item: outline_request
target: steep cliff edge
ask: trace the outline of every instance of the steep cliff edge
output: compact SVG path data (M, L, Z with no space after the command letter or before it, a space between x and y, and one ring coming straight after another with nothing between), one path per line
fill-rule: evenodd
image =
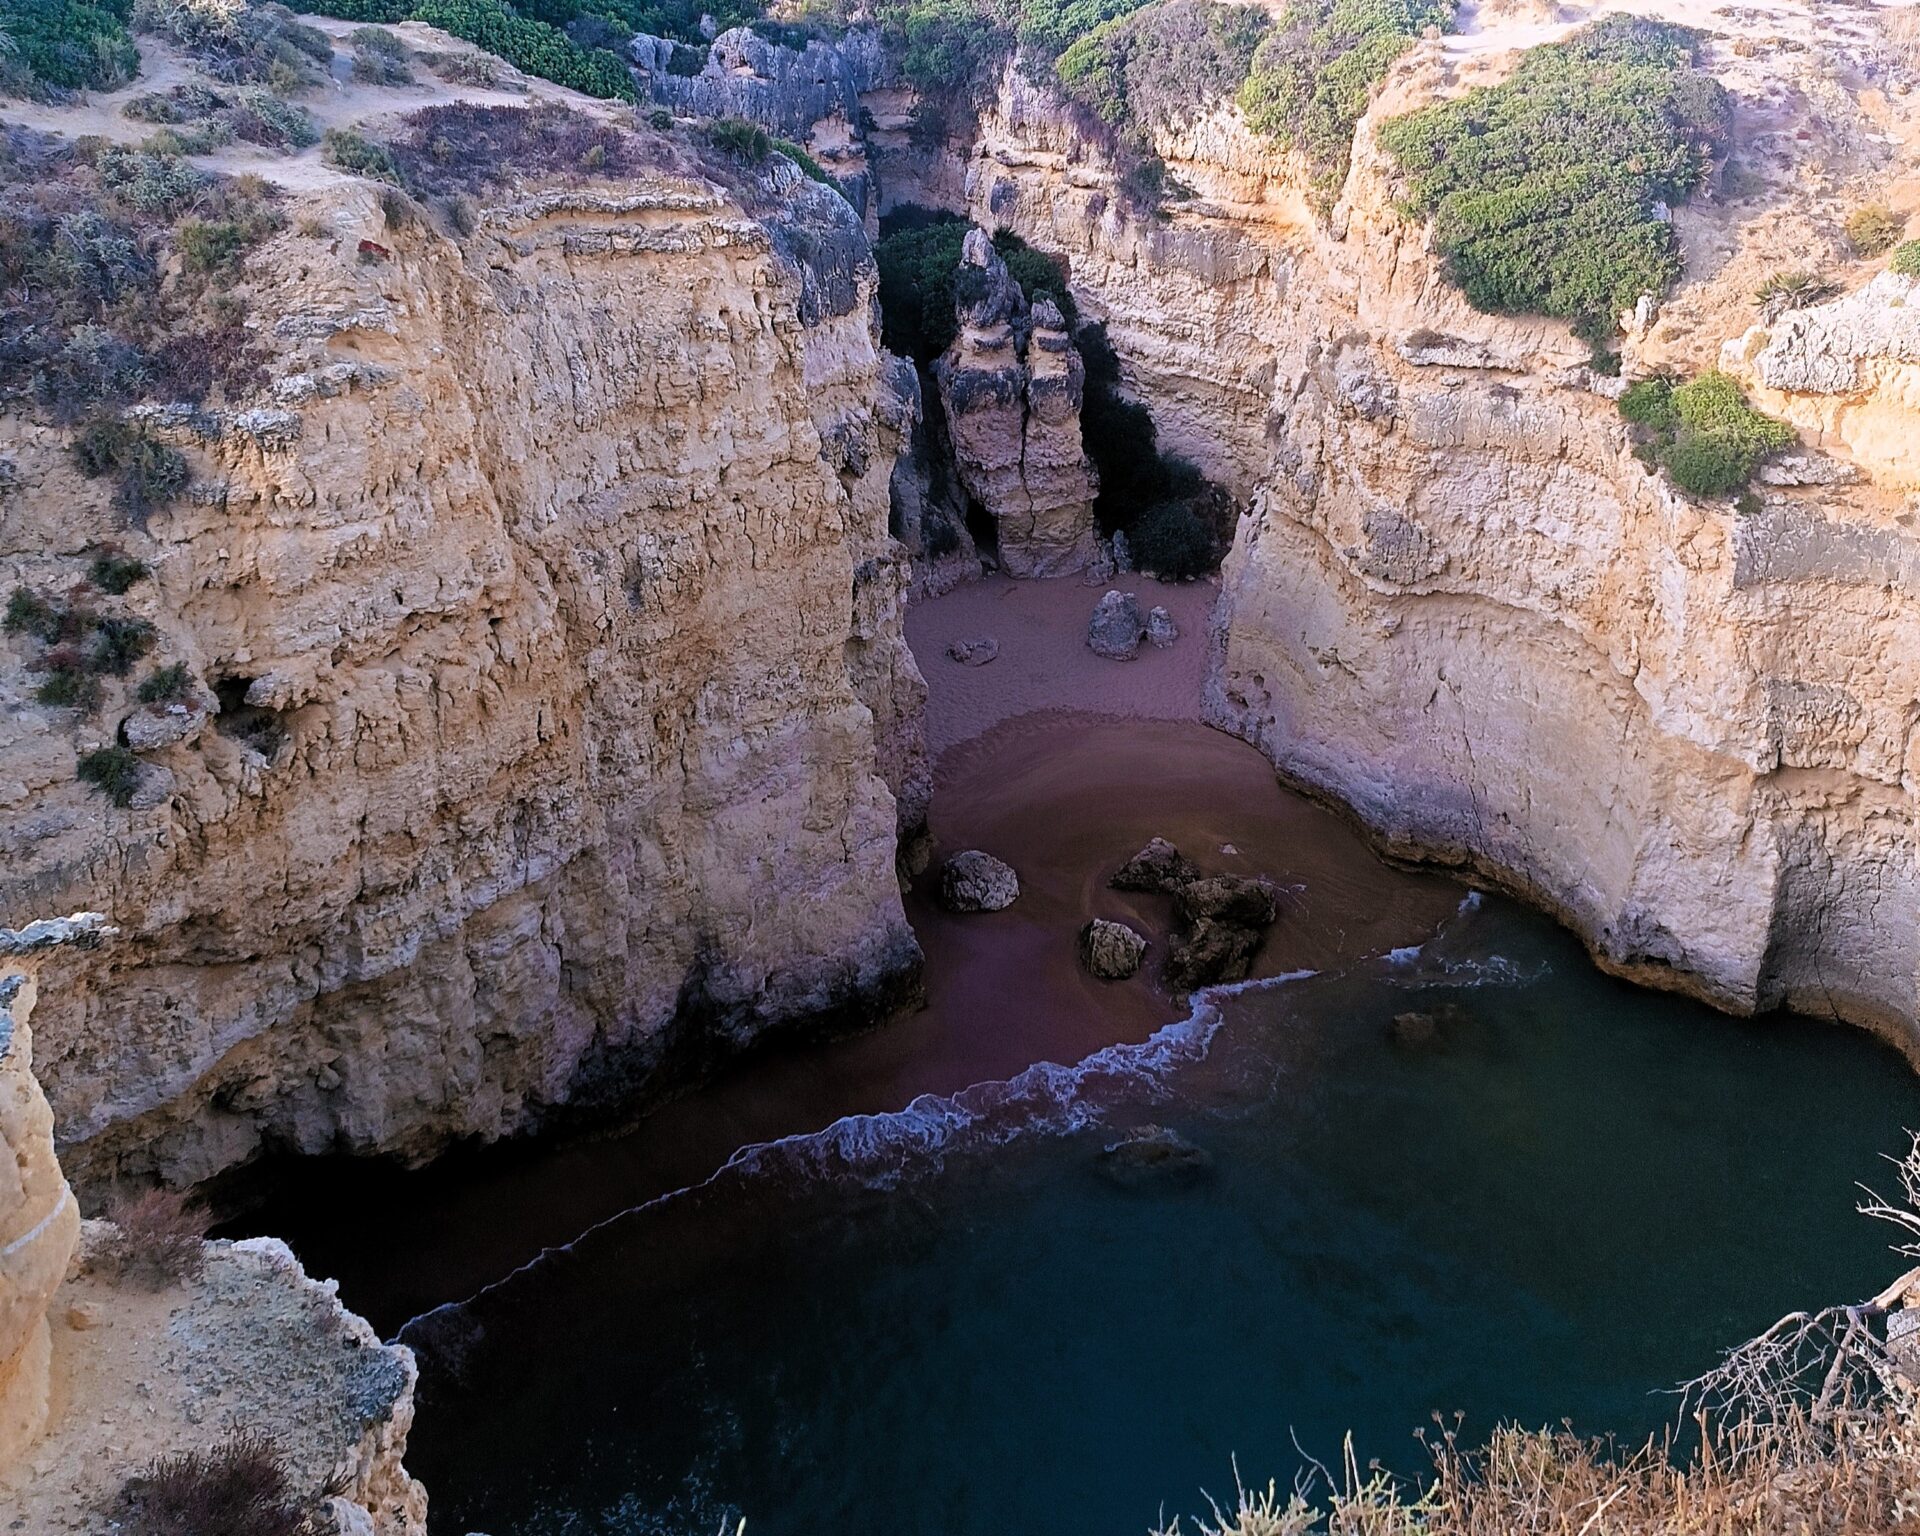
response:
M1344 191L1323 220L1305 168L1221 106L1154 133L1153 147L1181 192L1154 213L1127 203L1119 166L1052 93L1010 68L960 158L967 215L1067 257L1082 311L1103 321L1167 444L1237 491L1249 505L1222 576L1208 717L1260 745L1288 778L1350 806L1394 851L1471 866L1563 915L1608 966L1746 1012L1787 1005L1880 1026L1912 1046L1920 1011L1913 731L1920 680L1909 487L1910 353L1894 331L1792 316L1751 349L1757 401L1796 422L1817 454L1761 490L1759 511L1685 497L1637 461L1614 403L1620 382L1594 373L1564 325L1476 313L1445 279L1427 229L1398 210L1394 168L1373 138L1385 118L1511 71L1517 46L1559 38L1579 17L1513 21L1492 6L1404 56L1360 124ZM1758 278L1822 250L1843 257L1837 222L1856 200L1914 203L1912 98L1886 88L1883 53L1819 32L1812 10L1794 6L1737 39L1708 14L1705 64L1734 90L1740 169L1758 188L1683 211L1688 276L1660 313L1623 339L1627 373L1713 366L1722 341L1746 331ZM1843 408L1770 362L1816 333L1849 356ZM957 177L887 184L884 199L939 201ZM1878 304L1906 305L1914 284L1883 276Z
M12 463L0 583L61 593L84 574L87 548L118 538L153 567L124 603L156 627L155 662L186 664L196 689L176 726L136 736L124 688L91 718L31 703L30 647L10 637L0 787L10 818L0 908L103 907L125 935L112 951L60 960L39 1020L40 1067L76 1185L151 1174L195 1182L271 1149L428 1155L453 1140L527 1129L561 1106L632 1102L772 1028L878 1018L912 987L919 959L894 879L895 830L925 813L919 677L900 633L901 562L887 535L887 490L900 424L878 415L871 258L853 210L780 159L728 179L654 134L655 169L487 196L464 236L374 186L303 162L286 229L250 260L246 293L269 359L259 404L216 412L146 408L146 430L187 457L190 488L135 534L72 464L62 431L15 416L0 422L0 452ZM76 752L116 737L144 749L130 808L117 811L75 778Z

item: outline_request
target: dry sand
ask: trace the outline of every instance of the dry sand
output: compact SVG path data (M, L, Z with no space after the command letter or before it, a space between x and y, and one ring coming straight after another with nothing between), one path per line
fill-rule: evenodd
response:
M1019 582L1002 576L988 577L917 605L907 616L907 637L929 685L928 735L935 757L1002 722L1038 710L1065 708L1135 718L1198 721L1205 662L1207 623L1219 591L1215 582L1163 583L1146 576L1130 575L1090 587L1076 577ZM1144 646L1132 661L1116 662L1096 656L1085 643L1087 623L1107 587L1135 593L1143 609L1166 606L1179 628L1182 638L1166 651ZM1000 645L997 660L976 668L953 661L946 653L950 642L990 637Z

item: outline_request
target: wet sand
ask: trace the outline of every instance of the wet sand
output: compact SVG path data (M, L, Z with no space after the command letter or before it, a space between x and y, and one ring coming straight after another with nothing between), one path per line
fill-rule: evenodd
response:
M418 1174L337 1162L296 1167L244 1228L286 1236L314 1272L339 1277L344 1297L388 1335L410 1316L478 1289L551 1245L640 1202L705 1179L741 1146L820 1129L843 1115L897 1110L918 1096L1008 1077L1040 1059L1070 1064L1109 1044L1142 1040L1185 1007L1154 981L1170 921L1168 898L1108 891L1107 877L1152 836L1168 837L1205 870L1267 875L1295 888L1258 961L1257 975L1323 967L1424 939L1460 900L1455 882L1384 866L1335 815L1280 787L1258 751L1196 722L1211 587L1196 584L1148 597L1153 582L1134 582L1144 604L1166 600L1184 631L1176 647L1123 664L1091 656L1083 624L1100 592L1075 582L998 582L960 589L913 612L908 627L930 684L929 733L942 742L930 826L941 854L977 846L1008 860L1021 876L1022 897L1003 913L949 915L928 899L937 861L906 896L907 912L926 952L927 1008L857 1038L766 1052L614 1137L459 1153ZM1096 982L1077 962L1076 932L1091 915L1128 920L1151 938L1147 967L1129 982ZM946 638L986 632L1001 642L1000 659L981 669L947 661Z

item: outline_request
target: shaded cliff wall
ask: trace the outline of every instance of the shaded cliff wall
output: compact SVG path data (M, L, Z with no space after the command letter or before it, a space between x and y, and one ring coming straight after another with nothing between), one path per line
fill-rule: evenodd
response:
M373 186L343 180L306 195L293 227L252 262L252 309L272 326L268 403L218 418L160 412L153 426L189 454L194 485L142 538L119 534L100 485L75 475L57 433L13 419L0 423L0 448L17 467L0 544L0 580L53 590L73 581L85 545L113 533L155 567L124 601L160 627L155 661L184 660L225 710L148 754L133 809L113 810L75 780L75 757L128 711L119 695L90 723L27 704L23 657L4 670L0 792L10 811L0 908L104 907L125 935L111 951L62 961L39 1017L40 1067L75 1183L151 1173L197 1181L269 1148L427 1155L450 1141L531 1127L560 1105L630 1101L779 1025L873 1019L911 986L919 958L894 881L895 826L925 812L920 680L900 634L901 567L885 526L896 430L877 413L872 259L849 206L780 162L735 195L694 174L501 202L458 243L419 220L389 228Z

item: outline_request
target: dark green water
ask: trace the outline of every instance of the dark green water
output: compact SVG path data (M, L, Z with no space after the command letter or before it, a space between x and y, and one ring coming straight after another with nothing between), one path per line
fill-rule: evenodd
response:
M704 1187L607 1224L467 1304L420 1319L402 1335L422 1351L425 1397L407 1460L431 1491L435 1533L700 1533L746 1516L750 1536L862 1530L968 1536L1035 1530L1132 1536L1233 1481L1292 1477L1303 1449L1331 1463L1351 1430L1359 1457L1417 1474L1426 1462L1413 1434L1436 1411L1464 1413L1470 1436L1505 1418L1639 1438L1671 1420L1669 1388L1789 1308L1867 1295L1897 1269L1883 1233L1853 1212L1856 1181L1878 1179L1920 1110L1905 1063L1864 1036L1795 1019L1745 1023L1609 981L1545 921L1494 899L1470 905L1422 952L1242 993L1151 1042L748 1153ZM1095 1156L1121 1129L1148 1121L1175 1128L1213 1156L1211 1174L1189 1184L1120 1188L1096 1171ZM1433 1041L1396 1040L1392 1018L1412 1009L1443 1015Z

